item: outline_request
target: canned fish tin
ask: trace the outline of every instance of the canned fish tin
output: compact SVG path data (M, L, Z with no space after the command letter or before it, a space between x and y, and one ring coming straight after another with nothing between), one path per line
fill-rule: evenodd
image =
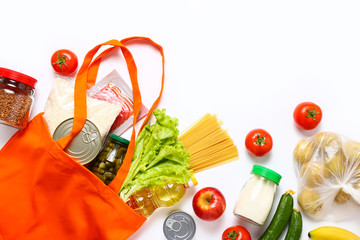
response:
M184 212L180 211L176 211L176 212L171 213L165 220L163 227L163 231L165 236L168 240L189 240L193 239L194 236L196 231L196 227L194 219L188 214Z
M30 113L33 103L34 99L35 87L37 80L31 77L21 73L8 69L4 68L0 68L0 123L1 123L17 128L22 129L26 127L28 122Z
M99 152L102 144L101 139L100 133L98 129L95 124L88 120L86 121L83 128L73 139L69 145L65 150L66 153L73 158L75 158L79 163L83 165L93 160ZM53 135L53 139L57 140L70 134L73 124L73 118L70 118L61 123L56 129Z

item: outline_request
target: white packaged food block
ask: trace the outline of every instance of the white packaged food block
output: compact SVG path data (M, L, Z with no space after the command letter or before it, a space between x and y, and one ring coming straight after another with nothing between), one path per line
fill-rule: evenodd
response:
M74 118L74 87L72 83L67 80L57 77L55 81L54 85L48 97L45 107L44 113L44 117L49 129L50 134L52 136L55 130L61 123L70 118ZM93 98L87 97L87 119L97 126L101 136L101 139L105 139L115 119L118 115L122 109L120 105L113 104Z

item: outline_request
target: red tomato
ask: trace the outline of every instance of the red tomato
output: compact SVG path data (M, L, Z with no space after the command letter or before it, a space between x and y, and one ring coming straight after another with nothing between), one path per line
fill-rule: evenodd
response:
M321 108L317 105L311 102L304 102L297 105L297 106L294 111L293 115L295 122L298 127L302 129L309 130L314 129L320 122L322 118L322 112Z
M222 240L251 240L251 238L250 234L247 229L239 225L235 225L235 226L230 227L225 230L222 235Z
M55 71L56 72L62 75L67 75L72 73L77 69L78 65L78 60L76 54L71 51L66 49L62 49L57 51L53 54L51 58L51 62L52 66Z
M262 156L268 153L272 148L273 143L271 135L266 131L262 129L254 129L247 134L245 141L245 145L248 151L252 154L256 156Z

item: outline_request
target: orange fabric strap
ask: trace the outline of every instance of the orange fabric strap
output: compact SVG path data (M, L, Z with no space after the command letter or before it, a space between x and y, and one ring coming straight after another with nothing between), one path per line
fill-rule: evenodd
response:
M132 40L139 40L147 42L156 47L159 51L162 57L162 77L160 93L150 109L147 116L140 129L141 130L150 117L152 112L160 101L163 90L164 80L164 68L165 60L163 50L161 46L150 39L146 37L130 37L120 41L116 40L111 40L96 46L86 54L84 61L76 76L74 96L74 103L75 107L73 125L72 131L69 135L62 138L57 141L57 142L63 150L81 130L86 122L87 111L86 100L86 90L95 84L98 71L101 59L109 54L115 49L120 48L126 61L133 90L134 110L134 116L132 133L126 156L121 167L113 181L108 185L114 192L119 192L129 170L135 146L135 135L136 137L135 127L142 104L140 91L137 78L137 68L135 62L131 53L125 45L125 44ZM101 47L107 45L113 46L100 53L93 61L95 55Z
M113 51L117 49L117 47L115 46L105 50L95 58L88 70L88 89L95 85L98 71L102 58L109 54Z
M141 132L141 130L147 122L148 120L151 116L152 111L154 110L160 101L163 91L164 84L165 68L165 59L163 50L162 46L158 44L149 38L143 37L129 37L131 38L126 38L122 40L121 39L121 43L125 44L135 39L145 40L149 42L155 47L158 49L162 57L162 73L161 88L158 97L157 97L149 111L149 113L143 123L140 129Z
M110 45L120 47L121 51L122 51L128 66L129 74L132 82L136 82L135 86L138 86L137 81L137 72L135 63L133 58L130 52L122 43L117 40L111 40L104 43L98 45L88 52L85 57L82 65L77 74L75 82L74 95L74 117L72 130L70 134L62 138L57 141L57 142L63 150L71 141L82 129L86 121L87 114L86 91L88 87L88 70L94 56L101 47L105 45ZM134 87L133 91L139 94L139 88ZM135 110L136 106L134 106L134 114L136 114ZM140 102L141 107L141 99L136 99ZM137 101L135 99L134 103ZM138 105L139 103L135 104Z
M124 181L130 168L130 165L132 160L135 144L135 126L137 117L134 116L133 126L131 140L124 160L122 165L113 181L109 185L110 188L117 193L119 192ZM164 72L165 63L165 59L163 49L160 45L156 43L149 38L145 37L140 37L132 37L121 40L121 43L125 44L133 40L140 40L148 42L152 45L158 49L162 57L162 73L161 88L159 94L157 98L152 105L140 129L141 130L147 122L151 115L153 110L155 109L159 102L161 98L163 91L165 71ZM137 96L133 92L134 101ZM134 84L132 81L133 87L134 89Z
M151 45L152 45L158 49L162 57L162 79L160 92L158 97L153 104L149 112L140 129L141 130L151 116L152 111L155 109L161 98L163 90L164 81L164 77L165 61L164 54L162 46L158 44L149 38L145 37L136 36L134 37L126 38L120 41L120 42L124 44L129 42L133 40L143 40L151 43ZM117 47L112 47L108 49L107 49L96 57L89 68L88 75L88 88L89 88L95 84L96 80L96 78L99 66L102 58L114 50Z

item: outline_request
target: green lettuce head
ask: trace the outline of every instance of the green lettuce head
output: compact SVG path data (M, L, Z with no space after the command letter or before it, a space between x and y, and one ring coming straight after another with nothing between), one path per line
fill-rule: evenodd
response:
M185 149L181 141L178 140L178 136L179 132L177 128L178 123L178 119L169 117L164 110L157 109L153 111L156 121L154 125L149 124L145 125L136 140L134 153L130 169L120 191L120 197L125 201L127 201L130 195L142 189L147 189L153 186L160 186L169 183L177 183L184 184L190 181L192 173L189 169L190 164L189 163L190 155Z

